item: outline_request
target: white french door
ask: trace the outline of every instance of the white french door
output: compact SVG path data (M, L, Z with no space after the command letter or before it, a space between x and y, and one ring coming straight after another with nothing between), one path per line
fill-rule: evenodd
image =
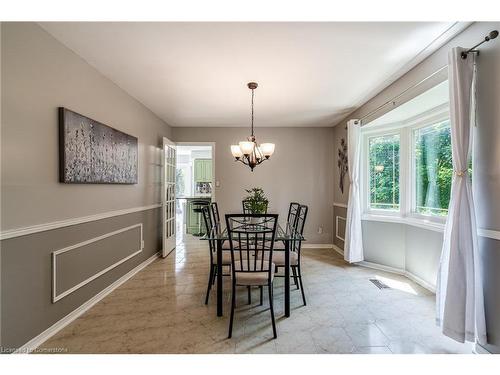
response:
M163 158L162 189L162 239L162 256L165 257L176 247L176 203L175 199L176 185L176 144L168 139L163 137Z

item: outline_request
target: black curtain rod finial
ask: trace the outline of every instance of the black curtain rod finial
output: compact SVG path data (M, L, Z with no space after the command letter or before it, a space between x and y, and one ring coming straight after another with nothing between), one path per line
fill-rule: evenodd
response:
M471 53L475 53L479 54L479 51L475 49L478 47L482 44L496 38L497 37L499 33L498 30L493 30L486 36L485 36L484 40L472 47L466 51L462 52L461 55L462 59L466 59L468 54Z
M488 41L492 39L495 39L499 34L498 30L494 30L489 33L489 35L485 38L488 38L487 42Z

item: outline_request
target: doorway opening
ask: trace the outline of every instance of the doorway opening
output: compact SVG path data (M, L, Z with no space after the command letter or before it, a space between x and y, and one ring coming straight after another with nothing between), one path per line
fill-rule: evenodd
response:
M176 171L176 220L177 244L184 242L190 239L195 239L205 234L205 227L201 210L203 206L215 201L215 172L214 157L215 143L177 142L177 148Z

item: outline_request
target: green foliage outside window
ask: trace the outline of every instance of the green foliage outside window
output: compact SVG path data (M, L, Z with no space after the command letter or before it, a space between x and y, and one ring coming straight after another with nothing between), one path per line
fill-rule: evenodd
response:
M414 131L415 151L416 185L415 208L417 213L443 216L447 215L450 197L453 174L450 125L448 120L447 120Z
M400 136L396 135L381 136L370 138L369 143L369 160L370 182L370 207L373 209L399 210L399 160Z
M448 212L453 174L451 143L451 134L449 120L445 120L431 125L413 130L413 151L413 160L415 212L420 214L429 215L446 216ZM373 137L369 138L369 168L370 190L370 207L374 209L399 210L400 199L399 192L400 146L400 134ZM471 174L471 164L469 164L469 178Z
M185 180L184 171L181 169L176 169L176 196L180 196L185 194Z

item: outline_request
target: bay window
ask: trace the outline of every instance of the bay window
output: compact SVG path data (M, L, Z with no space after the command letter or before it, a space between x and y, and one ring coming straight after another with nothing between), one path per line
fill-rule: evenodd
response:
M378 220L420 222L424 225L443 227L448 211L453 173L451 150L451 139L448 109L447 105L442 105L437 108L401 121L384 122L380 121L373 126L365 126L362 130L363 137L361 182L363 194L364 220Z

